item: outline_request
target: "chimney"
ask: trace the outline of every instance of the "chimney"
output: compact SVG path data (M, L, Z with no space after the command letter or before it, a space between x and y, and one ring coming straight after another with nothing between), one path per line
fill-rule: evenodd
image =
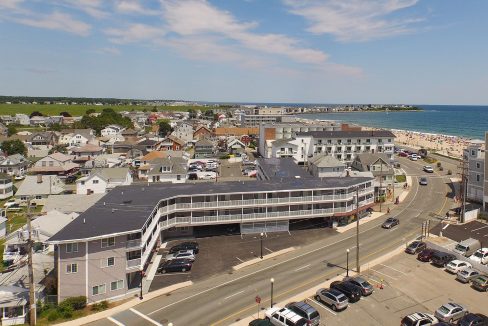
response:
M39 184L43 182L42 177L41 173L40 175L39 173L37 176L37 183Z

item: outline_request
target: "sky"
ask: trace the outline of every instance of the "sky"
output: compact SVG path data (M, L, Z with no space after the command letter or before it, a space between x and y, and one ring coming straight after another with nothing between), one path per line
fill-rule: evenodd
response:
M0 95L39 96L103 97L228 102L312 103L392 103L421 104L488 104L488 1L480 0L175 0L0 0Z

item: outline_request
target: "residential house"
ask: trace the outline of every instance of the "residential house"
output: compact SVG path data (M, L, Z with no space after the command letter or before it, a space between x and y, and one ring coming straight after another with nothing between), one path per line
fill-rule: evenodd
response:
M172 145L171 146L171 150L176 151L178 151L184 149L186 145L186 142L181 139L178 138L178 137L171 135L167 137L166 140L170 141ZM163 142L165 142L164 140Z
M390 163L390 158L384 153L363 153L357 155L351 165L352 168L361 172L371 172L375 178L374 186L375 188L375 198L386 195L388 191L393 192L395 174L393 168Z
M160 141L155 140L147 138L144 139L137 144L139 148L143 148L144 149L148 152L155 151L159 150L159 147Z
M7 232L7 222L8 220L6 216L6 210L2 208L0 208L0 239L2 239L6 236Z
M183 183L186 181L187 165L187 160L180 157L168 157L162 159L149 170L147 177L148 182L162 182L179 183Z
M2 123L0 123L0 136L8 136L8 128Z
M194 158L198 159L199 158L211 158L215 156L214 149L214 145L211 141L204 139L196 142L194 148Z
M120 134L125 138L123 139L132 140L136 140L138 137L140 133L140 132L132 128L130 128L123 130Z
M95 139L94 131L91 129L76 129L72 130L65 130L61 135L59 139L59 144L70 146L81 146L90 143L92 143Z
M13 185L12 176L4 173L0 173L0 200L2 200L11 197L13 194Z
M16 154L5 157L7 158L0 158L0 173L5 173L11 176L23 176L25 173L30 163L22 154Z
M71 175L77 172L80 166L72 161L74 157L57 152L47 156L36 162L32 168L31 167L31 172L38 174L55 174L59 176L64 176Z
M21 125L26 126L30 125L30 120L29 116L25 114L22 114L16 113L14 119L16 123Z
M197 127L193 135L193 139L195 140L208 139L212 137L213 135L212 131L207 127L203 125L199 125L201 126Z
M60 194L64 192L64 185L61 180L57 175L45 175L39 174L37 175L27 175L23 181L20 185L16 193L14 194L15 198L19 199L22 203L26 203L29 198L38 205L44 205L45 200L49 195Z
M71 154L75 157L73 157L73 162L80 164L82 164L102 154L103 150L104 149L96 145L90 144L86 144L82 146L74 148L71 150Z
M308 164L308 169L310 173L314 176L321 178L326 177L338 177L342 175L346 167L344 163L333 156L324 153L315 156L309 159Z
M48 125L50 121L49 117L41 116L34 116L30 118L30 125L33 126L44 126Z
M107 126L101 130L101 136L104 137L109 137L120 134L124 129L124 128L118 125L109 125Z
M6 125L8 125L15 122L14 116L13 118L11 115L0 115L0 121Z
M185 145L193 140L193 135L194 131L193 127L190 123L184 122L175 127L173 133L172 131L171 136L173 136L183 141Z
M0 309L1 325L23 325L28 322L27 318L29 309L28 305L29 295L29 290L30 289L18 286L0 285Z
M464 159L467 164L467 182L466 197L468 201L479 203L483 203L484 183L485 159L485 149L483 148L484 142L480 140L480 141L473 140L464 151L463 155Z
M129 168L102 168L93 170L89 176L83 177L76 181L76 194L85 194L89 195L94 193L98 194L101 193L105 193L117 186L124 185L131 185L133 180Z
M232 138L234 139L230 139L227 143L227 149L229 152L230 153L240 153L245 151L246 145L238 139L236 138Z
M33 146L45 146L50 147L54 146L58 144L59 137L57 133L55 132L50 131L46 132L40 132L32 133L29 137L27 141L27 142Z

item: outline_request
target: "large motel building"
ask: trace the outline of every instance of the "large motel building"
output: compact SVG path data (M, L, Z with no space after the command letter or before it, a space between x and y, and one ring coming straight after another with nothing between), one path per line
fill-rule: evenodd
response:
M188 238L197 232L199 228L216 228L216 225L239 224L241 233L245 234L267 232L288 231L290 220L309 219L331 220L353 215L358 211L363 212L373 204L373 179L369 177L302 178L290 177L244 182L200 183L119 186L107 194L98 202L74 220L49 240L56 248L55 262L58 280L58 301L73 296L85 295L90 303L105 300L117 300L133 295L139 290L141 271L145 271L153 253L165 239L181 236Z

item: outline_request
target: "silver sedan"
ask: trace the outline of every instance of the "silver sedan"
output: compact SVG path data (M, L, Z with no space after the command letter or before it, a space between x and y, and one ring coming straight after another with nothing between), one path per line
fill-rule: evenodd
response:
M438 308L435 313L435 317L439 319L441 321L452 323L457 320L465 316L468 312L466 308L456 303L447 303Z

